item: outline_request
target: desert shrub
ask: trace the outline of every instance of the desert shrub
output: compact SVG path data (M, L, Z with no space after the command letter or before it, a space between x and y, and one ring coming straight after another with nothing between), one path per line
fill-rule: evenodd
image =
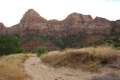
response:
M115 48L119 48L120 46L120 38L116 36L112 37L111 37L104 40L106 44L107 43L109 45L110 45Z
M115 36L111 36L101 40L99 40L92 44L96 46L103 45L103 44L109 46L110 46L114 48L118 48L119 50L120 46L120 35L113 35Z
M16 48L16 53L20 53L25 52L25 49L24 49L20 47L21 48Z
M40 56L48 51L47 47L40 47L36 49L37 53L37 56L40 57Z
M23 41L29 41L27 40L31 41L34 40L38 40L47 41L48 39L48 37L44 35L35 34L31 33L27 33L27 36L25 40Z
M60 36L53 37L49 37L50 40L57 46L62 49L69 48L71 48L75 46L74 44L76 43L80 46L78 47L83 47L84 45L82 40L83 36L83 33L78 33L78 34L66 36L58 37Z
M20 46L20 38L17 36L0 36L0 55L8 55L9 54L22 52L23 50Z

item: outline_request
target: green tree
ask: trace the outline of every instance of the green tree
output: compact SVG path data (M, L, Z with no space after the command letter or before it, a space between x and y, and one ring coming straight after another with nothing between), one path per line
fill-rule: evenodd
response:
M20 37L16 36L8 36L4 35L6 36L0 36L0 55L8 55L9 54L22 52L23 50L20 46Z
M41 47L37 48L36 52L37 50L37 56L39 57L43 54L48 52L48 51L47 47Z
M84 45L82 40L83 36L83 33L80 32L80 33L72 35L71 35L64 37L56 37L58 36L54 37L51 37L50 40L57 46L62 49L66 48L70 48L75 46L72 44L76 43L80 45L79 47L83 47Z

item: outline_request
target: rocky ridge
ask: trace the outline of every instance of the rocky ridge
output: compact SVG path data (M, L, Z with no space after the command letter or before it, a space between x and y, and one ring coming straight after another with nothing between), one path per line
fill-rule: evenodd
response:
M19 34L23 37L26 38L31 35L41 35L57 37L66 37L71 35L75 35L79 33L83 33L84 35L83 39L85 43L92 43L96 41L112 35L112 34L116 34L120 35L120 20L114 21L110 21L104 18L98 17L97 16L94 20L90 15L85 15L77 13L73 13L69 15L68 16L68 17L61 21L55 20L47 20L40 16L37 12L32 9L29 9L23 16L23 17L18 24L15 25L8 28L3 25L5 24L0 23L0 34L9 34L13 35L15 34ZM53 44L50 41L46 42L44 41L42 44L44 43L44 42L46 43ZM37 45L40 46L41 44L41 43L38 42ZM23 47L24 46L26 46L25 43L27 42L23 41L24 43ZM32 42L27 41L28 43L27 45L31 43ZM33 39L33 43L35 42ZM46 44L47 46L49 45L47 44ZM35 46L36 48L36 45Z

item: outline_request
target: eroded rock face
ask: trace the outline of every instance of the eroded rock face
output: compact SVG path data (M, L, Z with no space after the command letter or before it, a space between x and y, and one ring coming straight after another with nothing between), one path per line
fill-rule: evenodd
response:
M102 39L108 36L109 36L114 33L120 35L120 20L114 21L110 21L104 18L97 17L94 19L89 15L85 15L77 13L73 13L69 15L65 19L61 21L55 20L49 20L49 21L40 16L35 10L31 9L29 9L23 16L23 18L19 21L21 22L13 26L6 29L5 28L3 24L0 24L0 33L7 32L9 34L14 34L18 33L23 36L23 40L27 40L27 37L31 35L31 34L38 35L43 35L57 37L66 37L72 35L78 35L78 33L80 33L84 34L84 35L83 39L85 44L93 43L98 40ZM49 41L46 43L54 44ZM27 42L27 45L29 45L29 42ZM36 46L38 46L42 44L37 45L36 43ZM31 42L34 43L34 41ZM25 43L24 44L25 46Z
M81 23L82 24L91 22L93 20L91 16L89 15L85 15L77 13L73 13L69 15L68 16L64 21L72 24L80 24Z
M60 22L62 22L62 26L60 28L62 29L59 29L63 32L61 32L62 36L68 36L72 35L77 34L80 32L84 32L85 27L93 20L91 16L89 15L84 15L77 13L73 13L69 15L68 14L68 18L67 16L63 21Z
M112 34L116 34L120 35L120 20L116 20L118 21L114 21L113 24L114 27L113 30L114 33Z
M37 12L32 9L29 9L24 15L20 22L21 23L23 27L27 27L34 24L43 23L47 21L47 20L40 16Z
M19 24L19 27L23 28L22 29L23 34L25 32L38 33L43 30L43 32L45 28L46 30L47 24L47 20L40 16L37 12L32 9L29 9L24 15Z
M89 15L84 15L76 13L74 13L70 14L64 21L64 25L66 26L64 26L68 32L69 29L69 31L73 31L73 33L81 31L83 31L84 28L93 20L91 16Z
M5 34L6 30L6 28L3 23L0 23L0 34Z
M64 30L64 25L63 21L54 20L50 20L49 22L48 20L48 35L51 36L63 36Z
M112 27L113 27L110 21L106 19L98 17L96 17L86 28L85 30L86 36L85 35L86 39L85 37L86 42L91 43L93 42L101 39L101 40L106 37L111 35L112 31L111 33L112 29Z
M97 17L87 26L86 32L87 34L91 34L104 35L110 35L111 33L112 26L110 21L107 20L103 18Z
M5 27L3 23L0 23L0 33L4 28L5 30Z
M40 16L37 12L32 9L31 9L27 11L24 15L19 24L16 25L10 28L12 34L12 30L14 32L20 32L22 33L29 32L37 34L41 34L52 35L54 36L59 35L64 36L76 34L80 32L82 32L89 35L101 35L106 36L111 34L111 30L112 28L111 23L110 21L103 18L97 17L94 19L89 15L83 15L78 13L74 13L70 14L67 18L62 21L54 20L47 21L47 20Z

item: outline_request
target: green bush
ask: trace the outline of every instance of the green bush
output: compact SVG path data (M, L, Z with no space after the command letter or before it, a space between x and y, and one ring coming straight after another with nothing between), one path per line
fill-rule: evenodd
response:
M120 49L120 35L112 35L114 36L110 36L102 40L99 40L92 44L93 45L97 46L105 44L104 45L110 46L114 48Z
M28 40L30 41L34 40L47 41L48 40L48 36L36 34L30 33L28 33L26 39L25 37L25 41L29 41Z
M26 51L22 48L17 48L16 51L16 53L21 53Z
M60 37L59 36L51 37L50 38L51 41L57 46L62 49L69 48L75 47L74 46L75 43L79 44L79 47L83 47L84 46L83 42L82 38L83 40L83 36L84 34L80 32L81 33L79 33L72 35Z
M105 39L105 42L109 45L110 45L115 48L120 48L120 37L118 36L114 36L112 37L111 37L107 39Z
M22 52L23 50L20 46L20 38L17 36L0 36L0 55L6 55L16 53Z
M48 52L48 51L47 47L40 47L38 48L37 49L37 56L39 57L43 54L47 52Z

